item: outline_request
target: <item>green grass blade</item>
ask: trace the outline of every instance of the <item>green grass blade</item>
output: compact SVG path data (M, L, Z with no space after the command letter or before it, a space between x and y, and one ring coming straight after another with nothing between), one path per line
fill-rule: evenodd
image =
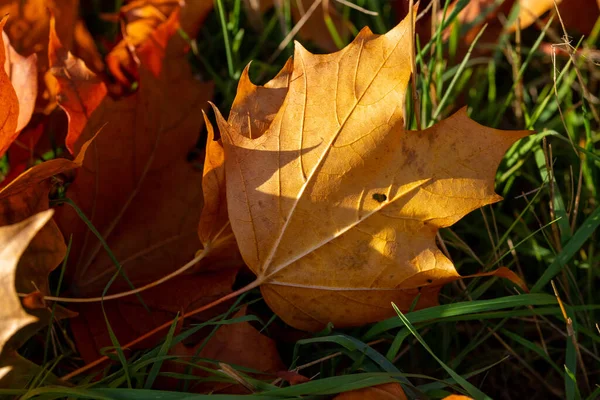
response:
M572 237L565 245L562 250L534 285L531 290L531 292L538 292L565 267L571 258L580 250L583 245L597 229L600 224L600 207L593 212L592 212Z
M144 384L144 389L151 389L160 371L160 369L163 363L163 357L166 356L172 344L173 337L178 320L178 314L173 320L165 339L160 348L158 352L157 359L152 366L148 376Z
M361 374L354 374L339 376L316 380L285 388L272 390L263 393L258 397L267 396L278 398L312 395L330 395L344 392L378 385L386 383L398 382L397 375L385 373L365 373Z
M127 382L128 388L132 389L132 384L131 377L128 364L127 359L110 323L107 315L105 311L104 305L102 302L102 311L105 322L110 339L113 346L113 350L116 352L118 359L122 366L124 375Z
M429 52L432 45L448 26L455 21L456 18L463 9L469 4L470 0L460 0L455 3L451 13L450 14L447 19L445 18L450 1L446 1L443 13L444 17L442 23L439 24L433 38L425 45L420 53L416 55L416 61L426 56Z
M513 83L509 94L500 108L497 112L495 121L492 124L492 126L497 126L504 115L505 110L507 109L514 97L516 87L518 83L521 79L524 73L537 49L540 45L548 30L552 22L554 17L551 17L541 32L522 65L517 74L517 76Z
M505 336L516 342L524 347L530 351L534 352L542 358L554 369L562 376L563 375L563 371L545 352L541 347L534 343L526 339L520 335L516 334L505 329L501 329L500 332Z
M357 351L361 352L381 368L382 371L393 373L400 373L400 370L395 366L384 356L365 343L351 336L343 334L338 334L329 336L312 338L308 339L300 340L296 343L292 359L297 359L300 346L313 343L335 343L350 351ZM413 385L403 377L400 380L407 391L411 390L407 389Z
M406 318L393 302L392 305L403 324L410 330L413 335L429 353L442 367L450 376L476 400L486 400L491 398L471 384L449 367L440 359L436 355L429 347L407 318Z
M57 287L55 292L55 296L59 296L65 273L67 265L68 258L72 247L72 241L73 237L70 234L65 255L65 257L61 265L60 275L58 281ZM49 345L51 338L52 327L52 323L54 319L57 304L55 301L52 305L51 315L49 322L48 330L45 343L44 350L43 360L42 364L46 364L48 357Z
M227 26L224 7L223 0L215 0L220 23L221 25L224 42L225 49L227 62L228 72L231 79L237 79L235 75L235 69L233 63L232 49L231 46Z
M566 209L562 196L558 187L555 181L552 183L554 186L553 194L554 194L552 201L556 217L559 218L557 222L560 234L560 239L561 243L566 243L572 236L572 234ZM547 168L546 159L544 151L540 146L534 152L536 163L539 169L541 178L545 182L549 182L549 172ZM548 161L552 163L552 159Z
M136 288L129 279L126 274L120 263L102 236L85 214L77 205L72 199L66 198L62 200L62 202L72 207L76 212L80 218L97 238L107 253L107 254L117 269L118 274L120 274L132 290ZM136 293L136 296L139 301L148 312L150 311L148 307L144 301L139 293ZM114 280L114 278L110 281Z
M439 320L443 320L448 318L498 310L517 307L548 305L557 305L556 297L545 294L524 294L522 295L508 296L496 299L484 300L479 300L442 305L408 313L404 316L413 324L428 321ZM369 341L378 335L391 329L402 327L404 324L396 318L390 318L376 324L367 331L363 338L364 341Z
M574 371L571 371L567 365L565 365L565 389L566 391L565 396L567 400L577 400L582 399L578 389L576 375ZM576 365L576 357L574 349L571 353L571 357L569 357L569 353L567 353L568 357L566 362L569 364ZM567 341L567 346L571 345L573 348L571 341Z
M425 393L436 390L439 390L454 384L457 383L451 378L442 381L438 381L418 386L418 389ZM507 360L509 357L507 356L487 366L468 373L464 374L464 378L468 379L490 370L501 363Z
M600 399L600 386L598 385L596 385L596 389L585 399L588 400L597 400L599 397Z
M479 39L487 27L487 23L479 32L471 44L465 56L459 66L457 71L445 92L441 100L433 114L432 119L436 121L440 114L443 110L451 94L454 87L458 80L462 75L462 73L470 57L473 50Z

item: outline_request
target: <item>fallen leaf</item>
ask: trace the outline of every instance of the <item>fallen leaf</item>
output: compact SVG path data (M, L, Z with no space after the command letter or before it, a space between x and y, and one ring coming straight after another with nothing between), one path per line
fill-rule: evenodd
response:
M17 128L19 116L19 101L10 79L6 72L5 68L0 68L0 121L2 121L0 128L0 157L3 156L7 149L18 135ZM4 37L0 44L0 65L5 65L6 59ZM3 30L7 18L5 15L0 22L0 30Z
M310 381L310 379L302 375L297 372L291 371L278 371L276 375L277 375L277 377L282 379L288 382L291 386L298 384L305 383Z
M65 256L66 248L62 235L53 220L42 227L31 241L27 249L21 258L18 270L16 287L20 293L29 293L41 290L48 295L48 274L58 266ZM10 189L0 192L0 226L18 223L37 213L47 211L49 207L48 195L52 183L44 181L17 192Z
M82 60L75 57L62 44L56 33L54 19L51 19L50 42L48 50L48 56L50 60L51 70L58 84L59 104L68 117L68 132L65 140L66 146L71 154L75 154L75 145L79 140L92 113L106 97L107 93L106 85L90 70Z
M379 385L342 393L336 396L333 400L408 400L400 384L396 383L387 383Z
M541 19L548 12L555 13L555 0L507 0L500 4L492 0L478 0L470 2L457 16L457 21L462 25L475 24L464 36L461 44L466 50L486 22L488 26L482 37L482 43L496 43L498 37L503 31L514 32L518 28L525 29L533 25L537 22L545 24ZM590 34L597 19L600 15L600 4L595 0L573 0L565 1L557 0L558 10L565 28L585 34ZM518 15L513 23L505 27L505 21L515 6L519 7ZM446 30L446 36L450 36L451 26ZM486 15L485 21L480 21L482 14ZM441 21L443 13L439 12L438 17ZM555 24L560 25L559 19L555 18ZM449 13L457 3L455 3L449 9ZM582 9L586 9L586 13L581 13ZM505 18L500 18L501 14Z
M18 53L24 56L37 55L38 89L38 96L36 104L36 110L48 113L56 106L51 92L47 89L45 76L48 70L48 60L47 56L50 19L51 14L58 20L57 29L57 34L66 48L71 49L75 48L75 29L78 23L79 0L0 0L0 15L10 15L6 26L6 30L12 45ZM89 52L82 55L88 56Z
M263 135L247 137L241 122L229 123L216 113L224 145L228 210L230 223L245 262L256 275L266 302L286 323L297 328L314 331L321 329L330 321L337 327L361 325L393 316L392 301L406 311L420 291L418 308L436 305L438 292L443 284L461 278L452 264L436 246L435 237L438 229L451 225L473 210L501 199L494 191L494 176L499 162L510 145L530 131L502 131L484 127L469 119L464 110L424 131L403 130L403 111L406 88L410 74L409 52L410 46L409 23L406 19L384 36L373 35L366 27L352 43L340 52L324 55L314 55L297 45L285 99ZM245 75L239 83L242 96L251 91L249 79Z
M28 57L23 57L12 48L7 34L2 29L2 34L5 50L5 54L4 69L9 77L18 99L19 107L19 113L17 127L17 132L21 131L28 123L33 113L37 96L38 85L37 80L37 57L34 53Z
M0 358L0 389L25 389L37 375L49 372L42 367L26 359L13 350L9 350L4 352ZM47 384L53 384L60 385L59 379L51 372L48 376Z
M179 26L176 12L168 21L155 30L147 42L137 50L141 61L139 90L131 96L115 100L105 95L95 108L76 94L93 79L77 80L80 67L74 72L68 68L79 64L64 62L70 58L54 57L50 61L61 84L60 99L69 100L60 104L71 117L77 115L81 122L69 128L71 148L76 152L83 141L100 131L73 182L69 185L66 193L88 217L103 237L135 285L161 278L189 261L201 245L196 234L202 201L201 175L185 157L194 146L203 123L200 111L212 94L212 85L200 82L194 78L180 45L181 38L175 34ZM100 243L71 207L57 209L56 220L65 236L74 235L70 261L70 289L75 296L98 295L117 269ZM59 54L60 44L51 36L50 56ZM114 290L129 288L120 277L113 286ZM81 99L79 105L71 103L71 99ZM156 59L169 61L156 66Z
M101 55L91 34L88 30L83 21L80 19L76 21L74 28L74 33L73 53L90 65L92 70L96 72L104 72L105 66L102 55Z
M202 358L206 358L257 370L266 373L274 373L279 370L285 368L278 354L275 342L262 334L257 330L248 322L239 323L221 326L213 337L198 355ZM243 306L233 317L240 317L247 314L247 307Z
M213 8L213 0L202 0L186 1L182 8L180 0L137 0L125 5L120 9L120 15L123 19L124 29L124 38L111 50L106 59L107 64L111 72L118 82L127 88L132 84L132 80L139 78L138 68L139 60L136 56L136 48L146 42L158 26L164 23L173 12L180 9L180 24L183 31L191 38L195 38L206 17ZM183 40L178 43L182 48L186 45Z
M558 0L519 0L519 6L518 23L521 29L525 28L532 25L546 13L555 11L555 2L558 6L558 11L561 19L566 29L573 30L586 35L590 34L600 14L600 2L597 0L570 0L566 1ZM508 29L516 31L517 22ZM555 18L555 23L560 24L559 18Z
M0 183L0 187L5 186L27 168L33 165L35 160L36 146L40 140L44 132L45 124L38 121L32 121L32 124L26 127L19 135L7 151L10 169L9 174L14 174L16 169L21 168L23 169L12 178L7 179L7 176Z
M86 142L76 160L55 159L37 165L24 172L8 185L0 190L0 226L19 223L35 214L49 211L49 194L53 186L49 178L80 167L89 143ZM42 295L49 295L48 275L58 266L65 256L66 248L63 237L54 220L49 220L30 241L28 246L19 260L15 280L15 287L19 293L38 293ZM20 331L17 337L13 338L16 348L32 335L50 322L51 312L47 306L38 305L33 309L29 309L30 314L37 317L38 322L30 325ZM57 306L53 316L58 319L71 317L75 314L61 306Z
M130 296L114 301L106 301L103 306L115 335L122 344L127 343L158 326L175 318L177 314L181 315L230 293L237 272L236 268L217 272L208 272L176 277L156 287L146 290L140 294L150 311L146 310L135 296ZM78 317L71 320L71 327L80 355L87 364L101 357L101 350L112 345L105 320L99 317L102 313L102 308L99 302L82 304L76 308L79 313ZM191 320L179 321L186 324L203 322L224 312L227 308L215 308L206 313L194 316ZM154 347L163 336L159 335L140 343L131 349L135 350Z
M249 368L267 374L274 374L285 367L279 356L275 342L255 329L248 321L221 326L201 350L199 348L203 343L193 346L185 346L180 343L174 346L170 353L171 355L184 356L188 358L196 355L200 359L214 360L234 366ZM195 392L226 393L248 393L238 385L214 382L196 384L193 389ZM246 314L247 309L244 305L232 318L240 317ZM185 366L181 364L174 365L176 372L185 373ZM206 377L208 373L195 367L194 374ZM198 362L198 364L217 369L214 364Z
M503 32L515 32L518 27L522 30L532 26L539 26L546 23L549 16L555 13L554 0L505 0L500 2L493 0L470 0L459 13L453 23L443 33L443 38L448 39L458 23L461 28L457 51L456 60L461 60L483 27L487 25L474 50L475 54L489 52L489 48L495 48L499 37ZM558 9L565 27L569 32L576 32L586 35L591 33L595 23L600 15L600 2L596 0L573 0L565 1L557 0ZM427 43L431 38L432 7L429 0L425 2L421 1L421 7L428 10L417 23L416 32L421 43ZM392 2L399 20L405 17L408 11L408 2ZM507 25L507 20L515 6L520 7L514 22ZM444 13L442 8L438 8L436 27L443 21ZM446 17L450 15L454 8L461 3L457 0L450 4L446 13ZM562 37L562 27L559 19L555 17L554 25ZM583 14L580 10L587 10ZM560 51L560 47L555 50Z
M30 242L36 234L52 217L53 212L49 210L37 214L17 224L0 227L0 292L3 299L3 305L0 311L0 318L2 322L0 330L0 357L6 350L7 344L13 335L22 328L36 321L36 318L24 311L15 287L15 277L18 261ZM10 371L10 367L2 366L0 370L0 379Z
M63 158L58 158L44 162L33 167L22 173L14 180L0 190L0 200L1 200L33 187L46 180L52 177L80 167L83 163L87 151L94 138L93 137L83 144L74 160Z

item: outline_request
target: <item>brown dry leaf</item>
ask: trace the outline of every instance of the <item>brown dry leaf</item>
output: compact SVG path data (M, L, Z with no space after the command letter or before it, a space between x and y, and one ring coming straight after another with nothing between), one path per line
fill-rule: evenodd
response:
M521 30L531 25L544 14L549 11L553 12L555 9L555 1L558 5L558 11L566 29L570 29L586 35L590 34L600 14L600 0L520 0L519 18ZM516 24L510 28L515 30ZM555 22L559 23L558 18Z
M17 127L17 132L21 131L28 123L33 113L37 96L38 85L37 80L37 57L34 53L28 57L24 57L17 53L11 45L7 34L2 29L2 37L5 49L5 56L4 69L9 77L18 99L19 105L19 113Z
M7 350L5 347L13 335L22 328L36 321L36 318L24 311L16 291L15 278L18 262L29 243L40 229L49 221L54 213L50 210L37 214L17 224L0 227L0 293L3 303L0 309L0 318L2 322L0 330L0 357ZM10 367L4 366L0 368L0 379L10 371Z
M124 37L111 51L107 56L106 61L111 72L118 82L127 87L131 85L133 79L138 79L139 60L136 56L135 49L147 40L158 26L166 21L173 12L180 9L181 1L177 0L135 0L121 8L120 14L124 21ZM206 17L213 8L213 0L187 0L180 11L180 26L191 38L195 38ZM185 42L179 41L180 46L185 46Z
M229 269L217 272L210 272L176 277L156 287L146 290L140 294L151 311L146 310L135 296L130 296L114 301L108 301L104 303L104 310L116 336L122 344L129 342L158 326L175 318L177 314L181 315L230 293L237 271L236 269ZM86 303L76 308L80 316L71 320L71 328L80 354L87 364L101 357L101 349L112 346L111 340L104 319L97 317L103 313L100 303ZM180 321L180 324L199 323L207 320L225 312L227 308L220 307L195 316L191 320ZM156 345L162 336L158 335L134 346L133 350L149 348Z
M91 34L86 27L84 22L81 19L76 21L74 28L73 53L90 65L92 70L96 72L104 71L105 67L102 55L101 55Z
M501 200L494 192L494 175L505 150L515 141L531 132L525 131L508 132L484 127L469 119L464 110L426 130L414 132L403 130L403 105L410 72L409 53L410 43L408 18L385 35L377 36L365 28L351 44L340 52L326 55L314 55L297 45L288 91L281 106L263 135L251 138L241 122L227 123L217 112L217 118L224 143L228 210L231 224L245 262L257 276L265 300L284 321L297 328L316 331L331 321L338 327L361 325L393 316L392 301L405 311L420 291L419 308L436 305L441 285L461 278L452 264L436 246L435 236L439 228L449 226L474 209ZM242 96L254 90L246 75L239 84ZM253 109L246 106L246 111L252 120Z
M17 127L19 118L19 101L10 79L6 72L5 68L0 68L0 121L2 121L0 128L0 157L2 157L11 144L18 135ZM5 65L6 59L5 46L4 37L0 42L0 65ZM0 21L0 30L3 30L7 17L5 16Z
M68 132L65 140L66 146L71 154L75 154L75 144L79 141L81 133L83 132L92 112L106 99L107 91L105 84L87 67L83 60L76 58L62 44L55 30L56 22L53 18L51 24L48 54L51 66L51 71L54 75L58 86L59 104L68 117Z
M0 389L24 389L28 387L33 379L40 374L48 372L44 367L38 365L21 356L16 350L9 350L4 352L0 358ZM60 385L59 379L51 372L48 376L48 384ZM3 376L4 371L9 372Z
M15 349L37 331L48 324L52 313L42 301L30 302L25 300L40 300L41 295L49 295L48 274L58 266L65 256L66 248L63 237L54 220L50 220L37 233L31 240L27 248L21 257L18 264L15 281L16 290L20 293L34 293L31 297L24 299L24 304L39 321L20 331L13 341ZM37 213L46 212L49 208L49 194L53 185L49 178L80 167L89 143L85 143L81 152L75 160L57 159L42 163L31 168L20 175L8 185L0 190L0 226L19 223ZM54 317L61 319L75 315L59 305L55 310Z
M54 15L57 21L57 33L64 46L69 49L77 48L79 39L83 37L82 33L75 34L76 26L80 29L85 29L78 20L79 0L0 0L0 15L10 14L6 27L6 31L15 50L23 56L37 55L38 89L37 110L49 113L55 106L52 90L46 86L46 74L48 70L48 59L47 55L50 14ZM103 65L98 52L90 49L89 43L80 45L84 50L81 55L89 65Z
M19 223L37 213L43 212L49 209L49 193L53 186L49 178L80 167L89 143L86 142L76 160L56 159L42 163L31 168L20 175L8 185L0 190L0 226ZM30 242L28 247L21 257L17 270L16 286L19 293L28 293L40 291L44 294L49 294L48 285L48 274L58 266L65 256L66 248L63 237L55 222L52 220L44 226ZM35 313L40 318L46 314L42 310Z
M278 371L276 375L277 375L277 377L287 382L292 386L298 384L309 382L310 380L309 378L302 375L297 372L293 371Z
M41 73L45 72L47 65L46 48L47 50L50 16L50 11L59 22L58 27L58 35L68 48L73 42L73 32L79 9L79 0L0 0L0 15L10 15L7 25L7 33L15 50L21 54L27 56L37 53Z
M500 2L493 0L471 0L460 12L454 21L462 26L474 24L468 31L461 33L461 39L458 43L458 60L462 59L468 49L485 24L487 25L474 52L484 53L490 48L489 44L496 44L500 35L505 31L512 32L516 30L518 20L520 29L525 29L533 25L544 24L548 21L546 17L555 14L554 0L520 0L518 19L508 27L505 22L517 2L513 0L507 0ZM600 0L571 0L565 1L557 0L558 8L563 22L567 30L587 35L590 34L596 21L600 15ZM417 23L416 32L421 43L425 43L431 39L431 0L420 1L422 9L430 9ZM393 6L399 19L407 15L408 8L408 2L392 2ZM554 18L554 24L562 36L562 28L558 18ZM451 24L444 32L444 38L448 38L454 28ZM454 1L449 7L446 15L450 14L459 1ZM440 10L437 14L437 24L441 23L444 13ZM583 14L581 10L587 10Z
M87 150L95 137L92 137L89 141L83 144L74 160L59 158L47 161L37 165L29 169L21 174L14 180L0 190L0 200L4 199L31 188L52 177L80 167L83 163Z
M519 3L519 13L514 23L506 28L509 32L515 32L518 23L520 29L525 29L539 20L548 12L555 13L555 0L507 0L500 4L492 0L477 0L470 2L459 14L456 20L463 24L469 24L480 19L482 14L486 13L486 20L474 26L464 37L463 45L466 49L482 28L484 23L488 23L488 26L482 37L482 42L496 42L499 34L504 30L503 20L499 19L500 13L507 18L513 7ZM589 34L600 14L600 0L570 0L566 1L556 0L559 12L566 29L572 30L585 34ZM441 21L443 13L439 13L438 17ZM556 17L555 22L558 26L560 21ZM449 35L452 28L448 28L447 35ZM449 13L455 4L450 7ZM583 14L581 10L587 10Z
M49 294L48 285L48 274L58 266L65 256L66 248L61 232L53 221L49 221L30 242L19 263L16 285L19 293L29 293L41 290L45 294ZM37 213L49 210L48 194L52 184L48 181L42 181L20 191L13 190L16 186L10 187L0 193L0 226L18 223Z
M196 356L200 358L214 360L234 366L249 368L267 374L275 375L276 372L286 368L279 356L275 342L255 329L248 321L234 324L224 325L219 328L213 336ZM194 392L227 393L248 393L240 385L212 382L208 382L204 384L199 384L194 387ZM173 355L190 357L196 355L200 345L186 346L180 343L174 346L170 354ZM245 305L231 318L236 318L246 315L247 309ZM184 373L185 368L181 364L173 365L176 372ZM207 372L194 368L194 373L201 376L206 376ZM200 363L198 364L217 369L215 365Z
M75 152L82 142L101 130L75 179L68 187L67 194L83 211L101 234L135 285L160 278L189 261L200 246L197 234L197 226L202 202L201 181L202 173L186 161L187 154L194 146L203 122L200 111L211 96L213 85L199 82L194 78L180 45L181 38L175 34L179 26L176 12L137 50L141 61L139 90L131 96L115 100L106 96L94 109L82 99L79 106L72 103L85 80L81 81L63 58L54 57L51 61L56 77L62 81L60 98L70 100L61 104L66 111L87 120L82 132L68 132L78 137L72 147ZM73 234L73 245L71 255L71 289L75 296L97 295L116 271L115 266L99 242L71 207L61 207L57 212L56 219L65 237ZM118 290L126 287L120 277L112 288ZM157 65L157 60L169 62ZM51 56L60 52L50 51ZM54 42L50 46L60 46Z
M379 385L351 391L339 394L332 400L408 400L400 384L396 383L387 383Z

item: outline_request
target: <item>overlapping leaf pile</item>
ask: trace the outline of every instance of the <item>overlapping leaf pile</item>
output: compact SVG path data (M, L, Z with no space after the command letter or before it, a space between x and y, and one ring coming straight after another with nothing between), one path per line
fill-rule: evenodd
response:
M70 52L77 47L63 37L78 36L55 22L69 13L61 7L44 16L41 31L48 35L34 57L22 58L5 42L0 57L8 57L7 70L0 70L0 156L20 140L32 140L28 148L32 153L46 148L47 119L31 117L34 110L50 113L56 100L68 118L61 132L68 155L31 166L19 152L9 153L13 175L6 176L0 194L0 292L7 300L0 332L0 375L23 364L16 351L25 340L54 316L69 319L79 354L89 363L101 357L101 349L114 344L111 335L131 349L153 347L161 337L146 334L183 313L185 324L207 320L227 310L220 304L258 285L268 305L288 325L306 331L317 331L331 322L338 328L362 325L395 315L390 301L407 310L419 294L418 308L435 305L440 287L461 277L435 244L436 233L478 207L501 200L494 192L494 173L506 149L528 131L507 132L483 127L468 118L465 110L423 131L405 130L404 104L410 69L411 29L408 18L385 35L375 35L366 27L348 47L336 53L315 56L297 44L294 56L274 79L262 87L252 84L246 68L240 80L236 99L226 121L215 108L221 140L215 140L214 128L207 122L208 138L203 173L186 159L204 124L202 113L212 96L212 85L196 80L186 58L186 41L176 32L182 28L194 37L211 4L192 2L182 9L168 0L148 8L146 2L133 2L122 10L132 20L128 36L115 47L106 60L119 91L104 79L104 62L91 47L81 52L87 63ZM220 328L213 337L175 346L170 354L209 358L270 373L285 369L273 341L245 322ZM82 304L67 310L53 305L47 276L64 260L66 268L62 298L77 298ZM233 292L234 280L245 263L257 279L242 289ZM514 273L504 268L486 274L507 277L521 285ZM128 91L133 80L140 88L127 96L110 97ZM403 393L398 384L389 387L390 396ZM38 97L37 76L45 83ZM248 311L243 306L234 317L243 317ZM134 287L136 296L119 294ZM198 390L232 389L212 386ZM170 371L185 372L171 364ZM36 319L36 324L15 333Z

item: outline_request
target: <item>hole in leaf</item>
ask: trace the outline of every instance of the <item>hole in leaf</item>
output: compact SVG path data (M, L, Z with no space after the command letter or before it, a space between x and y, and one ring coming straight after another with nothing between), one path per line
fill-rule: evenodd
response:
M373 199L380 203L385 202L383 201L387 200L387 196L384 194L378 193L376 193L372 195Z

